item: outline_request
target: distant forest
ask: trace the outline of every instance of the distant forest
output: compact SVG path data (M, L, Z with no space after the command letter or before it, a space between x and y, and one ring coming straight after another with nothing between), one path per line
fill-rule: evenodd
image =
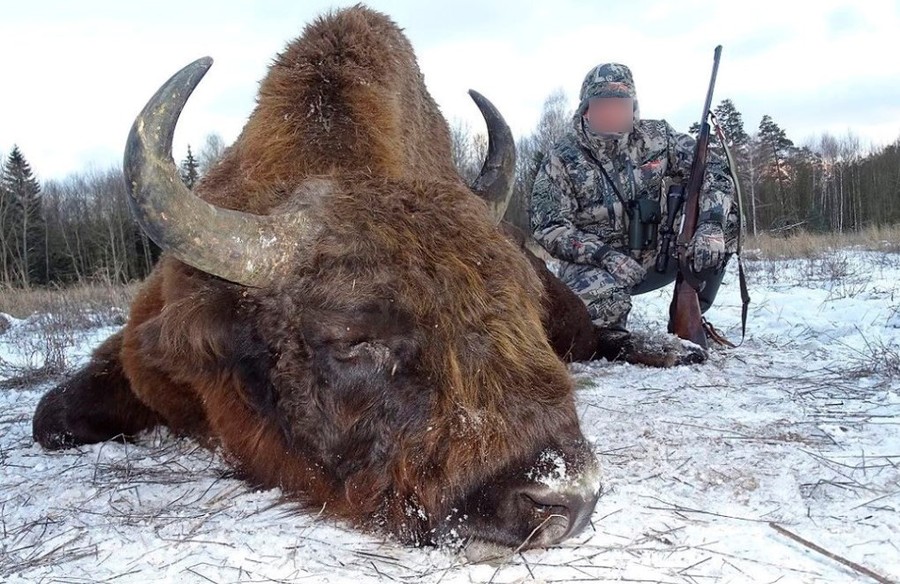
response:
M23 152L15 146L5 159L0 174L0 287L28 287L61 286L77 283L123 283L146 277L160 253L159 248L146 237L130 213L122 168L116 167L101 171L78 172L61 179L39 183ZM222 156L225 148L220 135L210 134L196 157L190 147L180 165L182 180L191 189L202 174Z
M92 282L122 283L146 277L161 252L141 231L128 210L122 168L75 173L62 179L39 182L24 153L16 146L9 154L0 157L0 287L30 288ZM869 227L900 224L900 137L890 145L865 148L854 134L839 136L825 134L805 145L796 145L770 116L765 115L751 132L745 128L741 114L731 100L725 99L714 109L737 161L737 172L744 195L744 211L747 233L789 234L801 230L813 232L851 232ZM518 157L514 198L505 218L516 224L527 225L531 186L543 155L570 127L572 115L565 94L558 90L546 98L537 127L517 141ZM464 180L471 181L478 174L487 148L485 135L457 122L451 128L454 162ZM217 134L210 134L196 156L189 146L180 164L182 179L190 189L225 152L223 141Z

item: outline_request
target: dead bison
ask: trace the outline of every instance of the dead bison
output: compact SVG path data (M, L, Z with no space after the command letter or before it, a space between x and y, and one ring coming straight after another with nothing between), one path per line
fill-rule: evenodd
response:
M488 124L491 146L482 174L471 189L461 182L451 162L448 126L425 87L409 42L394 23L380 14L358 6L319 18L275 60L260 87L257 105L238 139L192 193L181 184L170 155L174 125L188 97L212 62L201 58L165 83L137 118L126 145L125 168L132 208L142 227L166 252L134 301L126 327L103 344L86 367L42 398L34 417L34 439L49 449L130 436L158 424L221 447L247 478L260 486L281 487L303 502L362 527L390 532L411 543L441 542L451 536L525 547L554 544L580 531L588 521L599 495L598 466L578 426L571 379L544 332L543 283L524 253L497 226L510 192L515 154L509 129L488 101L474 94Z

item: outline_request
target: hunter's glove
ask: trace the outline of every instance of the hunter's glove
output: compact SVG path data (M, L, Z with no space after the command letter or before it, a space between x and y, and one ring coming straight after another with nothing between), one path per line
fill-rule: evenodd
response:
M707 268L718 268L724 259L725 249L725 239L723 230L717 223L702 223L696 229L690 245L689 251L694 271L698 272Z
M646 270L642 265L632 258L625 254L605 247L595 258L597 265L608 272L626 288L630 288L643 281L646 275Z

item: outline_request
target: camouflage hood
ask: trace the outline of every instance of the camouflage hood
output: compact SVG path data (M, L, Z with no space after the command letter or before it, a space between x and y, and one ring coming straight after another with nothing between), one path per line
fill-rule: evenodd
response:
M579 96L579 105L573 118L573 124L576 135L582 144L597 154L610 149L617 149L626 143L628 136L602 134L595 132L584 123L583 116L587 109L590 99L598 97L624 97L633 99L634 107L633 127L637 129L640 119L638 102L632 72L627 66L616 63L605 63L596 66L589 71L582 84Z

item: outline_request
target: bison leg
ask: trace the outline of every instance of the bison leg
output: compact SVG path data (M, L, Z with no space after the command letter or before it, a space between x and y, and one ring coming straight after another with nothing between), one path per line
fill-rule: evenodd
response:
M607 329L598 327L596 331L597 337L596 357L604 357L610 361L617 360L631 363L663 368L704 362L708 356L702 348L692 343L687 343L670 334L660 333L627 332L620 329Z
M122 331L108 338L94 353L90 362L71 377L44 395L37 406L33 420L33 439L47 449L54 450L119 438L126 439L158 424L160 420L156 414L139 401L132 391L123 370L119 356L122 343Z

